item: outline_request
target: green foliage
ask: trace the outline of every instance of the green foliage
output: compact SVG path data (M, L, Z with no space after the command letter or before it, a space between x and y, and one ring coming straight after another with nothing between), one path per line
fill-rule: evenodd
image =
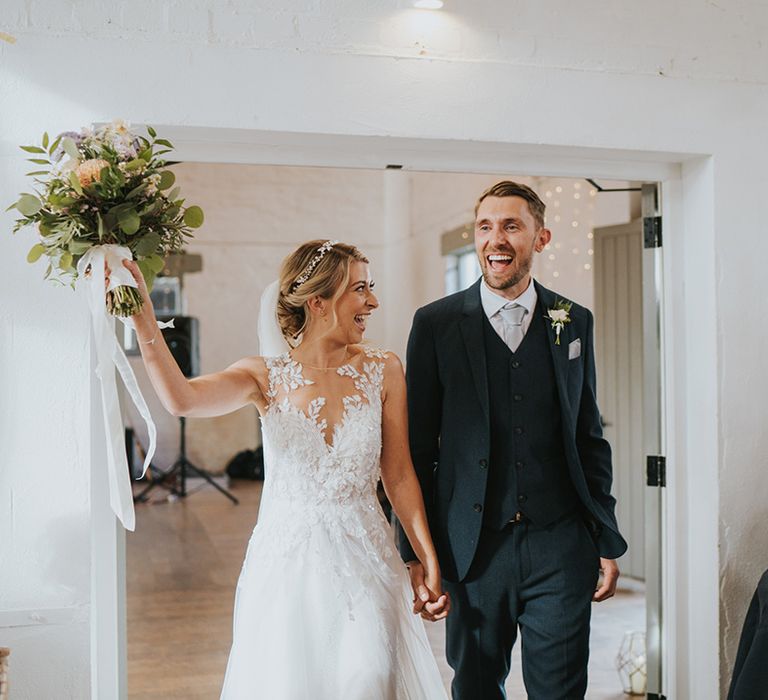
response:
M184 215L184 221L190 228L199 228L204 223L204 215L202 209L197 205L186 208Z
M41 244L37 243L30 250L27 256L27 260L29 263L33 263L37 261L42 255L45 251L45 247Z
M30 194L22 194L20 198L15 205L18 210L26 217L31 217L37 214L41 210L43 205L42 201L35 196Z
M162 190L166 190L173 186L175 182L175 175L171 170L166 170L161 173L160 181L158 185L158 189Z
M174 173L168 168L174 164L163 158L173 147L169 141L158 137L153 127L147 127L147 137L129 132L123 124L115 123L94 132L83 130L78 136L68 132L51 139L48 133L43 134L40 144L21 146L24 152L31 155L27 160L49 168L31 171L28 176L34 178L34 193L23 193L6 211L16 209L20 215L13 227L13 233L27 226L34 226L40 238L28 253L27 260L32 264L44 256L50 260L43 278L59 281L66 276L72 283L77 277L77 262L93 246L107 244L126 246L130 249L150 288L157 274L162 272L166 255L180 251L195 229L203 225L204 215L199 206L185 207ZM113 298L113 312L125 312L136 301L133 295L121 293ZM97 160L106 161L99 168Z

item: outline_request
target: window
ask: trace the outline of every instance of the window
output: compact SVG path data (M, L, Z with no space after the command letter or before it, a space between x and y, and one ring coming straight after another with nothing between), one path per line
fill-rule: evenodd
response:
M461 291L472 285L480 276L481 272L474 247L468 247L453 251L445 256L446 263L445 278L445 285L446 295Z

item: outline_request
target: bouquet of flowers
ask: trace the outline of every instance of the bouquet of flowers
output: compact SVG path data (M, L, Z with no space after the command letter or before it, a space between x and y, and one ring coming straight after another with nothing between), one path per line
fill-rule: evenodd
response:
M147 471L155 451L156 429L133 372L114 331L115 315L126 325L133 326L131 316L139 312L143 302L132 274L122 263L122 259L135 259L149 287L163 267L166 254L180 251L193 229L203 225L203 211L197 206L185 207L169 165L162 157L173 149L171 142L158 138L154 128L147 127L148 137L136 135L120 120L109 125L62 134L52 140L44 133L40 145L22 146L32 163L43 168L26 174L35 179L34 193L24 193L10 207L21 214L14 227L14 233L26 225L36 225L40 239L31 249L26 259L33 264L44 255L50 259L45 276L61 283L83 278L90 310L106 437L110 500L113 510L127 529L134 530L135 519L115 372L117 368L128 393L147 425L149 439L142 475ZM104 266L110 266L109 286L105 285ZM172 322L157 322L160 328L172 326Z
M192 229L203 225L203 213L199 206L184 206L173 172L166 168L173 164L161 159L174 148L169 141L158 137L153 127L147 127L148 138L131 132L123 121L115 121L99 128L63 133L51 141L46 132L40 144L20 147L32 156L28 160L42 168L29 173L35 183L35 193L23 193L7 210L16 209L23 216L15 221L14 233L26 225L36 225L41 239L30 249L27 259L32 264L45 254L50 260L44 276L62 283L69 280L72 287L79 276L90 277L93 258L90 254L98 246L109 262L118 262L121 257L135 258L150 290L155 277L163 268L165 255L181 250ZM121 274L124 270L120 262L117 278L118 285L107 290L106 303L111 315L126 317L138 313L143 302L132 278Z

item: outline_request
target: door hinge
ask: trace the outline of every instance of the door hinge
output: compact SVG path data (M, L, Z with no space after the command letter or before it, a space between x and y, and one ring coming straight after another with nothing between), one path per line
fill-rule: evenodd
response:
M647 478L647 485L655 487L666 487L666 460L664 456L647 456L647 468L646 472Z
M647 699L648 700L666 700L666 696L662 694L652 693L647 693L646 697Z
M658 248L662 246L662 216L649 216L643 218L644 242L644 248Z

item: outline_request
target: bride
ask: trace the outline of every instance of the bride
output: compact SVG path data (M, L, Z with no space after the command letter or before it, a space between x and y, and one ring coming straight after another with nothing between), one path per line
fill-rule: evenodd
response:
M317 240L303 244L285 259L272 295L265 291L260 322L261 357L246 357L222 371L188 380L180 371L160 333L142 275L134 261L123 261L138 283L145 304L133 319L147 372L162 403L173 415L200 417L221 415L254 403L262 418L266 477L257 524L250 540L236 590L232 646L221 696L222 700L429 700L447 697L420 618L442 620L451 606L443 589L420 490L409 455L405 382L399 358L362 342L368 317L378 306L366 259L356 247L337 242ZM412 587L375 493L380 476L387 495L427 575Z

